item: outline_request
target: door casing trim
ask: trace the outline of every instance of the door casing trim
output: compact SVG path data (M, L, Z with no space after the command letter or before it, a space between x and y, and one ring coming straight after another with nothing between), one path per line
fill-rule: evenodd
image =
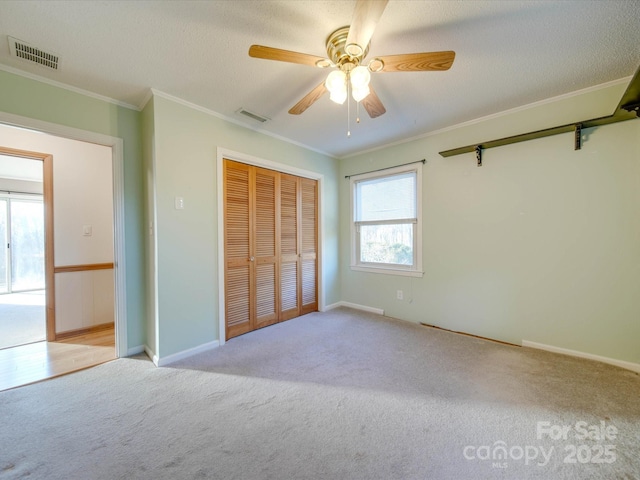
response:
M56 341L55 312L55 286L54 265L53 194L53 156L48 153L29 151L0 146L0 154L20 158L43 161L43 194L45 233L45 271L46 337L46 341Z
M128 322L127 317L126 282L125 221L124 198L124 161L123 138L107 135L8 113L0 111L0 123L15 127L19 127L46 133L64 138L106 146L112 149L113 188L114 262L116 354L119 357L126 357L128 352L127 329Z

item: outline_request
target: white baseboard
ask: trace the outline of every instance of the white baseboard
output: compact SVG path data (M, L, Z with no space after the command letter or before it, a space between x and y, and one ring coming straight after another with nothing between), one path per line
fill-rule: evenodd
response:
M145 346L143 345L138 345L140 346L133 347L128 349L126 355L128 357L137 355L142 353L145 352Z
M609 364L630 370L640 374L640 364L615 359L582 352L533 342L532 341L522 340L522 347L529 347L572 356L593 360Z
M144 347L144 351L146 354L152 361L156 366L158 366L157 361L158 361L158 357L155 354L151 349L151 348L146 345Z
M384 315L384 310L382 309L371 307L361 305L343 301L339 302L325 306L322 311L326 312L339 307L346 307L355 309L371 313L379 314L380 315Z
M323 308L319 309L322 312L326 312L332 310L341 306L339 302L328 305L325 305Z
M159 367L165 366L177 361L191 356L197 354L219 347L219 340L214 340L216 341L209 342L196 347L163 357L159 357L153 354L152 360L155 365Z

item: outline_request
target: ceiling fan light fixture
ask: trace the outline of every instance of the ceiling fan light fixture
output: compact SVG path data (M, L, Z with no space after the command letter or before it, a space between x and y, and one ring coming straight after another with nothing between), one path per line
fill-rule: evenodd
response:
M330 99L336 103L341 104L346 100L347 94L347 86L346 82L347 76L343 71L339 70L335 70L328 75L326 80L325 85L327 89L330 93Z
M345 90L335 90L337 91L330 92L330 100L338 104L344 104L347 98L347 91Z
M368 89L368 87L371 77L370 73L367 67L362 66L358 66L350 72L350 78L351 84L354 90Z
M311 66L317 68L336 68L337 72L331 72L324 81L314 88L288 111L293 115L299 115L320 98L329 90L332 101L341 104L347 100L351 92L358 105L365 98L363 106L371 118L376 118L385 113L386 109L369 83L370 73L381 72L412 72L449 70L455 58L455 51L425 52L383 56L364 61L370 49L372 36L378 22L389 0L356 0L351 25L338 28L329 35L326 40L327 57L323 57L259 45L252 45L249 50L249 57L258 58ZM349 108L347 108L347 123L349 123ZM359 73L365 69L366 75Z
M359 102L365 98L370 94L370 89L368 85L362 88L353 88L352 92L352 96L355 101Z

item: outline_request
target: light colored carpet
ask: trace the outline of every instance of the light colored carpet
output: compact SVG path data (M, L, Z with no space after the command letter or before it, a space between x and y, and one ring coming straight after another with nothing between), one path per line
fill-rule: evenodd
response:
M233 339L222 347L164 368L156 368L145 358L122 359L58 379L0 393L0 478L44 479L422 479L640 479L640 377L632 372L601 363L480 340L348 309L338 309L328 313L315 313ZM609 439L579 439L583 424L594 432L603 425ZM547 432L554 433L564 427L568 438L551 439ZM506 449L506 458L486 459L502 452Z
M45 295L43 291L0 295L0 349L15 346L46 340L46 328Z

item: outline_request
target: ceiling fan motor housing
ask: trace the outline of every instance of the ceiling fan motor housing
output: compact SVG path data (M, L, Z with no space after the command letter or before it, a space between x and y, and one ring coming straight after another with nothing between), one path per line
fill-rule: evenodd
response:
M338 67L343 71L348 72L361 64L361 62L366 56L369 50L369 44L365 47L360 55L354 56L346 52L346 43L350 27L346 26L334 31L327 39L326 47L329 59Z

